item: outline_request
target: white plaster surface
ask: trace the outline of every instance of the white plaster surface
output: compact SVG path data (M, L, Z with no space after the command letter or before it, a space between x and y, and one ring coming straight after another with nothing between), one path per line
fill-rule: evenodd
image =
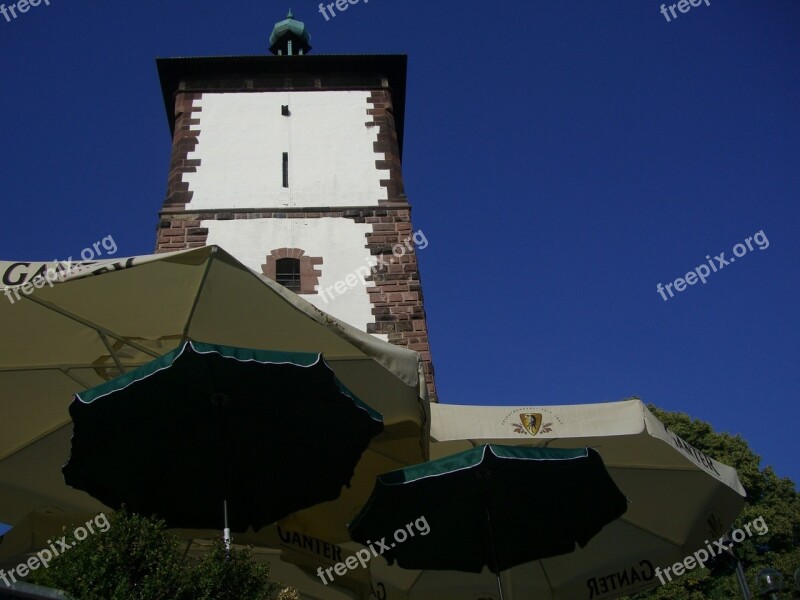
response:
M207 93L194 103L203 109L194 116L200 119L198 144L187 158L202 160L197 172L182 175L194 195L187 209L211 209L343 206L373 206L388 198L387 189L380 185L380 179L389 179L389 170L377 170L374 163L384 156L374 152L373 145L377 140L378 128L365 126L372 119L366 111L373 106L367 102L370 93L366 91L311 91L301 92ZM284 152L289 152L289 188L283 188L282 157ZM282 116L280 105L289 105L291 116Z
M327 303L321 294L305 294L301 296L322 310L364 331L367 323L374 322L366 286L373 286L372 282L361 283L361 279L353 286L345 283L349 275L351 283L358 268L375 265L376 261L365 247L366 241L365 234L371 231L371 225L356 223L348 219L327 217L308 219L270 219L203 220L200 226L208 228L208 245L219 245L248 267L260 273L271 250L283 248L302 248L308 256L323 257L323 264L317 268L322 273L319 279L318 292L342 282L339 288L346 287L344 293L324 292ZM375 336L386 341L389 337L382 334Z

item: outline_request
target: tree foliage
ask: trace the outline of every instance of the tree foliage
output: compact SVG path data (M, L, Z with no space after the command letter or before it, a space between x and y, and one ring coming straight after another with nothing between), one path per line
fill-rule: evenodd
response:
M710 424L698 419L694 420L685 413L670 413L649 405L649 409L672 431L695 447L717 460L735 468L747 495L745 506L732 527L739 528L762 516L770 531L763 536L754 535L735 545L736 555L743 560L747 581L753 595L757 594L755 583L758 572L763 568L770 567L781 571L785 581L784 598L800 596L793 583L793 574L800 566L800 495L791 479L778 477L771 466L760 468L761 458L753 452L741 436L714 432ZM632 596L631 600L728 600L742 597L732 564L721 561L711 568L697 568L663 586Z
M256 600L271 600L277 596L278 586L269 582L269 569L267 565L251 563L250 549L227 552L222 538L217 538L214 542L209 553L204 556L197 565L188 572L190 598L197 600L239 600L244 598Z
M65 591L75 600L237 600L244 598L255 600L277 600L290 597L288 589L281 592L279 584L269 581L269 566L251 562L249 549L231 551L229 556L221 539L215 540L209 552L198 560L184 562L184 543L167 530L164 522L154 518L146 518L121 510L110 516L111 527L106 531L89 537L53 560L48 568L37 571L31 578L33 582Z

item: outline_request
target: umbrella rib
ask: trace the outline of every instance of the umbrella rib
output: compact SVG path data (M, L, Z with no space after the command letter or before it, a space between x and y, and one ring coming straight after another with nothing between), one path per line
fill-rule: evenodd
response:
M181 344L185 343L189 338L189 330L191 326L193 318L197 309L203 289L207 281L213 261L216 257L218 251L217 246L211 246L211 254L209 258L206 262L204 273L198 285L191 308L184 327L181 339Z
M397 373L388 365L388 361L373 356L369 346L373 339L369 334L365 336L370 340L364 348L364 340L352 336L347 330L348 328L360 334L364 333L352 326L329 315L303 298L294 294L268 278L249 268L249 273L260 282L269 288L284 302L292 306L296 304L286 296L294 296L303 303L307 305L314 314L302 310L304 316L313 322L323 326L327 331L348 344L356 350L365 354L352 357L336 357L351 360L363 360L372 361L377 364L404 383L415 388L419 383L418 378L414 383L410 383ZM325 358L330 363L332 359Z
M702 473L701 469L694 465L685 466L671 465L673 466L663 465L637 465L615 464L606 463L607 469L628 470L657 471L672 471L679 472L688 471Z
M651 530L624 517L621 517L619 520L624 522L634 528L660 540L680 548L682 547L681 543L677 540L671 539L655 532Z
M424 571L420 570L414 579L412 583L408 588L409 592L412 592L416 586L422 576L424 572Z
M543 575L547 583L547 587L552 590L553 586L550 578L545 567L543 559L539 559L538 562L541 569Z
M91 369L104 368L108 365L100 365L96 363L51 363L53 364L31 365L21 365L10 367L0 366L0 372L15 372L38 371L56 370L64 372L68 370L79 369ZM133 368L145 365L152 361L147 361L141 362L125 362L127 368ZM92 387L90 384L84 387Z
M67 419L50 428L39 435L3 455L0 455L0 462L4 461L19 452L33 445L60 429L72 423L71 419Z
M402 459L394 457L389 455L384 452L378 450L370 447L366 450L371 453L384 458L391 462L395 463L399 465L406 466L406 461Z
M121 374L125 372L121 363L117 355L109 343L107 336L102 333L98 332L99 337L100 337Z
M61 369L64 375L68 377L80 385L84 388L87 389L92 386L71 373L69 369Z
M37 297L33 295L25 295L24 298L38 304L44 308L58 313L87 327L96 331L100 336L104 334L154 358L161 356L147 347L137 343L98 324L94 323L48 301Z

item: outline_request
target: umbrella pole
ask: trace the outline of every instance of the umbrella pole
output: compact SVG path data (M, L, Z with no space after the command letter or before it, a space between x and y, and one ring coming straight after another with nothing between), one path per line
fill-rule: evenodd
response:
M494 543L489 509L488 506L486 510L487 518L487 522L489 534L489 542L492 555L492 559L494 564L497 584L499 593L499 600L504 600L500 575Z
M742 593L744 600L752 600L753 596L752 596L748 586L743 568L741 561L737 559L736 572L737 577Z
M192 539L187 542L186 548L181 561L181 566L183 566L186 561L189 552L194 540Z
M223 536L226 549L226 553L229 555L230 551L231 541L231 536L230 529L228 523L228 515L227 500L223 500L224 516L224 527Z
M226 557L230 561L231 534L228 519L228 506L227 502L228 484L227 471L225 467L228 463L227 459L228 423L227 418L230 399L228 395L223 393L214 393L211 398L211 402L217 409L220 425L220 448L223 458L221 470L222 470L223 491L224 497L223 501L224 521L223 538L226 550Z
M499 600L504 600L504 598L502 588L501 579L499 574L500 573L496 574L496 578L498 587L499 595Z

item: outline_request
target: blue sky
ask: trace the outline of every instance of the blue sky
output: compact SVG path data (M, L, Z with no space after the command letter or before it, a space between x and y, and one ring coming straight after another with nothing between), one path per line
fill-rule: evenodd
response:
M290 8L309 26L315 53L406 53L410 56L403 172L416 226L430 242L419 254L438 388L443 402L473 404L550 404L610 401L632 396L709 421L718 430L741 434L778 474L800 480L797 446L800 349L800 234L800 5L794 0L711 0L667 22L657 1L599 2L371 0L354 5L326 23L315 2L294 0ZM167 178L170 138L155 66L155 57L265 54L273 23L283 18L290 5L246 0L232 4L202 0L134 3L51 0L8 22L0 16L0 200L0 255L4 260L64 258L111 234L123 255L150 254ZM761 230L770 246L753 250L665 302L656 290L719 255Z

